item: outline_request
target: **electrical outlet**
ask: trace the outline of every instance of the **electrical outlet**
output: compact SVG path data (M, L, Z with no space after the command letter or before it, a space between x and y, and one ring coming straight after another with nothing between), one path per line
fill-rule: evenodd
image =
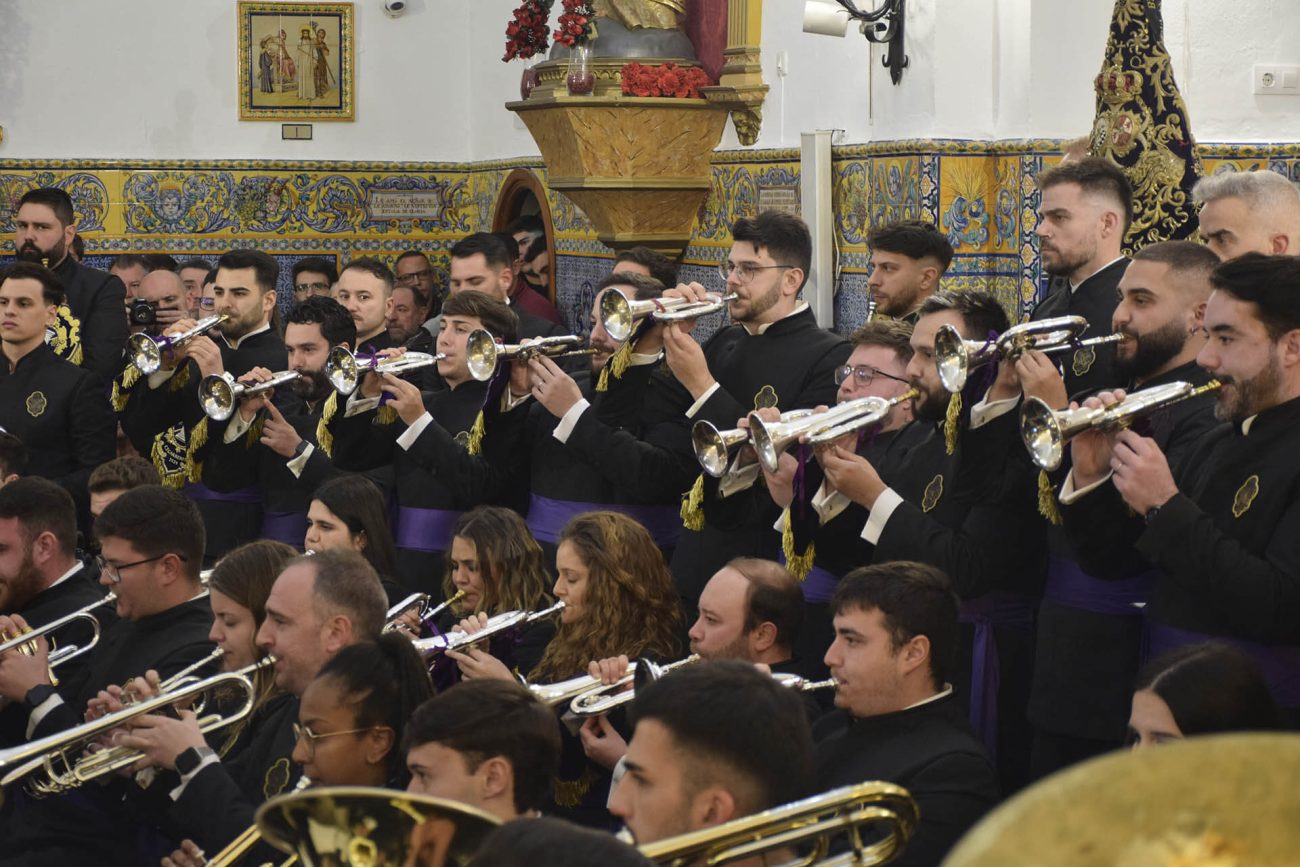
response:
M1286 64L1257 64L1252 69L1253 95L1300 95L1300 65Z

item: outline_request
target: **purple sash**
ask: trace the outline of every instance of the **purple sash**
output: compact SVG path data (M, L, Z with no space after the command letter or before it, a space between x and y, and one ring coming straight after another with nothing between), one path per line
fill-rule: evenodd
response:
M554 544L566 523L578 515L594 511L609 511L621 513L635 520L647 529L657 545L661 547L675 547L682 530L679 506L657 506L593 503L553 499L531 494L527 523L536 540Z
M449 549L454 527L463 513L458 511L404 507L398 507L395 537L395 543L398 548L433 553L442 553Z
M197 501L209 501L259 505L261 501L261 493L258 487L250 487L228 492L222 492L216 491L201 483L189 483L184 486L183 491L190 499Z
M963 603L960 610L959 621L974 625L973 650L970 697L970 718L973 729L984 744L991 758L996 762L998 731L998 696L1000 685L999 657L993 627L997 625L1005 625L1029 627L1033 624L1034 601L1031 597L1003 591L994 591Z
M1257 642L1195 632L1148 621L1148 634L1147 657L1152 658L1182 646L1208 641L1220 641L1234 646L1249 656L1259 665L1274 698L1281 707L1291 709L1300 708L1300 646L1292 645L1268 646Z
M814 565L805 577L801 585L805 602L817 604L824 604L829 602L839 582L839 577L824 568ZM784 555L780 558L784 565Z
M307 526L307 517L305 513L299 512L264 512L261 532L262 537L286 543L297 549L303 548Z
M1099 579L1085 573L1075 562L1061 558L1051 557L1049 563L1044 598L1059 605L1105 615L1122 616L1141 616L1142 610L1139 603L1147 603L1153 578L1152 573L1144 573L1129 579L1112 581Z

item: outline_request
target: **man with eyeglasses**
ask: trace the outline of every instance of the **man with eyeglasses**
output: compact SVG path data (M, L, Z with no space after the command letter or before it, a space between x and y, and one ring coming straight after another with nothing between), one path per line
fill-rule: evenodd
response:
M416 295L425 299L428 308L426 318L437 315L441 309L444 293L436 284L434 270L427 256L418 250L408 250L399 256L394 265L396 285L412 289Z
M684 392L682 403L689 406L684 415L692 421L709 421L721 430L733 428L752 411L769 406L787 410L832 403L836 392L832 371L845 364L852 348L844 339L820 327L809 305L799 298L809 272L812 246L807 226L795 216L769 211L752 218L741 218L732 228L733 244L721 269L726 292L737 295L726 307L733 324L716 332L702 347L691 334L694 322L671 323L662 330L667 363ZM721 490L716 479L703 475L689 494L684 511L686 526L670 564L680 592L692 609L708 579L730 559L745 556L773 559L776 553L769 529L778 512L765 492L749 486L734 492ZM693 301L711 300L703 286L695 282L666 292Z
M328 296L339 277L335 264L329 260L321 257L308 257L297 261L292 270L292 281L295 303L314 295Z

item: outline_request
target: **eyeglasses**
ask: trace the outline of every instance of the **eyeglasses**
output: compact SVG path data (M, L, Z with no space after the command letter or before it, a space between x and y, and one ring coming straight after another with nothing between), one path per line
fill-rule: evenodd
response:
M294 285L295 290L302 292L322 292L329 289L329 284L324 282L315 282L305 283L298 283Z
M867 365L844 365L834 370L834 381L837 386L842 384L851 374L854 378L856 385L862 387L868 386L873 380L878 375L900 383L907 383L908 380L887 373Z
M789 269L797 267L788 265L756 265L749 263L734 263L727 260L718 264L718 271L724 280L730 279L734 271L737 282L744 284L751 282L760 271L771 269Z
M215 298L206 297L200 299L199 304L200 309L207 310L211 310L215 309Z
M126 569L160 560L173 551L157 556L119 565L113 564L100 555L95 558L101 573L109 578L112 583L117 584L121 582L121 572ZM187 557L178 553L174 554L183 562L187 561Z
M363 733L376 729L391 729L387 726L372 726L334 732L320 733L313 732L310 728L296 722L291 725L296 741L305 741L307 758L314 758L317 742L326 738L342 735Z
M419 271L396 276L396 282L402 284L418 282L420 280L432 276L433 272L430 268Z

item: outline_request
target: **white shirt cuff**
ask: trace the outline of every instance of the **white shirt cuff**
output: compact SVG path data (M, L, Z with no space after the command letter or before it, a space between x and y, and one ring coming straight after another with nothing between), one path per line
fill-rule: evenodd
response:
M720 387L720 383L716 382L699 397L686 412L685 414L687 418L693 418L697 412L701 409L704 404Z
M987 401L987 392L985 398L972 407L971 414L970 429L975 429L1004 415L1015 408L1020 400L1019 396L998 401Z
M754 463L739 469L729 471L722 479L719 485L718 497L725 498L754 486L760 475L760 468L758 464Z
M590 406L590 402L583 397L571 407L560 419L553 432L553 437L561 443L566 443L581 416Z
M433 421L431 414L426 411L398 437L397 444L404 450L409 450L422 433Z
M354 392L348 398L345 405L345 413L344 417L346 418L376 409L379 404L380 397L361 397L359 390Z
M904 500L891 488L887 488L879 496L870 512L869 517L860 536L865 541L873 545L877 543L887 523L893 512Z
M176 372L177 368L167 369L162 368L149 375L147 380L149 389L158 389L169 381Z
M1064 483L1058 495L1059 502L1064 505L1070 505L1078 501L1111 479L1113 472L1108 472L1099 480L1081 489L1076 489L1074 480L1073 469L1068 474Z
M247 432L252 425L252 422L245 422L237 408L228 421L223 440L224 444L232 444Z
M820 524L824 526L840 514L852 502L848 497L838 491L830 492L824 481L811 501L811 505L819 516Z
M300 478L303 471L310 458L314 452L314 444L308 443L302 454L286 462L286 467L296 478Z
M180 776L181 783L169 792L169 796L173 802L178 801L187 786L203 769L220 761L218 755L206 755L193 770L186 774Z
M36 728L43 719L52 711L64 703L64 701L61 696L55 694L48 698L31 712L29 716L26 732L26 738L30 741Z

